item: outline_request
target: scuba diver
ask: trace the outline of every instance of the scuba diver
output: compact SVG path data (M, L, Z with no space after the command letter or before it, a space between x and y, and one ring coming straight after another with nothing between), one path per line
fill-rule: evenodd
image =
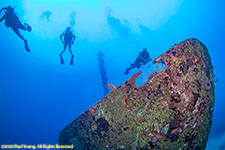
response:
M129 70L133 69L134 68L138 68L138 69L143 65L145 65L148 61L152 61L151 60L149 53L148 53L146 48L145 48L141 51L143 52L140 52L134 63L130 65L130 67L126 69L125 74L129 74Z
M74 39L75 41L76 37L72 32L70 27L67 27L65 31L60 35L60 38L64 46L64 48L62 52L60 54L60 60L61 64L64 64L64 61L62 55L65 51L68 45L69 50L71 54L70 66L71 65L73 65L73 54L71 50L72 43L73 45L74 43Z
M102 79L102 84L104 91L104 96L106 96L109 92L109 90L107 86L108 79L107 76L106 66L103 58L104 54L102 52L98 52L97 57L98 55L98 60L99 64L100 72Z
M21 39L24 41L26 51L29 52L30 52L30 50L28 46L27 41L24 37L20 32L19 29L30 32L33 29L26 23L22 24L18 17L17 16L15 12L13 7L12 6L8 6L8 7L1 8L0 13L0 15L3 10L4 10L4 15L0 18L0 22L4 20L5 20L5 23L6 27L10 27L16 34Z

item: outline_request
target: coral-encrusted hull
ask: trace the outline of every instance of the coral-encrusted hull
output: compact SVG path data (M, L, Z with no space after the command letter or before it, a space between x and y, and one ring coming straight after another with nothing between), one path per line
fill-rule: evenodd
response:
M159 63L162 58L168 67L160 73L155 73L149 76L148 81L141 86L135 86L135 80L141 71L134 75L127 81L111 92L96 104L63 129L59 136L59 144L74 144L74 149L94 150L115 149L169 149L173 150L180 149L205 149L211 126L212 118L212 114L214 103L214 92L213 69L208 51L206 47L201 42L196 39L188 39L174 46L163 54L153 61L153 63Z

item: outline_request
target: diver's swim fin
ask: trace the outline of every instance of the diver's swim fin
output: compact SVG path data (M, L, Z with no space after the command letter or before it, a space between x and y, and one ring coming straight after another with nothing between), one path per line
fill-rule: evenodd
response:
M30 52L30 48L28 47L27 40L24 41L25 46L25 50L28 52Z
M73 55L71 56L70 65L73 65Z
M60 54L60 63L63 64L64 64L64 61L62 56Z
M125 72L126 75L129 74L129 69L127 68Z
M29 33L32 29L31 26L26 23L23 24L26 26L26 29Z

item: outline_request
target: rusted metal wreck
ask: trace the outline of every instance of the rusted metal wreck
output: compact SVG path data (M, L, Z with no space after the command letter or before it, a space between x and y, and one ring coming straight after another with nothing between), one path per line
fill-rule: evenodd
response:
M74 149L91 150L95 150L116 149L120 150L151 149L176 150L180 149L184 150L195 149L205 149L212 122L212 113L214 105L214 83L213 68L209 54L206 46L196 39L189 39L175 45L153 61L154 65L160 62L165 62L167 66L162 72L156 72L149 76L148 81L140 86L135 85L135 80L141 72L136 73L128 80L116 89L112 91L106 96L62 130L59 136L59 144L74 144Z

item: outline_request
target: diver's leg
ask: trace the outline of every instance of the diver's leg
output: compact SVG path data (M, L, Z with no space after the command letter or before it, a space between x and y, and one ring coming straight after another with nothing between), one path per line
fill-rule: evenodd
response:
M67 47L67 44L64 44L64 48L62 52L60 54L60 63L63 64L64 64L64 60L62 56L62 55L65 51Z
M25 31L27 30L26 26L22 24L18 17L16 16L15 15L14 22L15 26L17 26L17 28Z
M26 31L27 29L27 27L25 25L21 24L21 21L18 26L19 29Z
M129 68L128 67L125 73L125 74L129 74L129 70L130 70L134 68L140 68L141 67L140 63L140 59L136 59L133 65L132 63Z
M30 26L26 23L22 24L18 17L16 15L15 19L15 23L18 28L22 30L30 32L32 30L31 26Z
M24 41L26 51L29 52L30 52L30 48L28 47L27 40Z
M135 65L133 64L131 64L129 68L126 69L125 74L129 74L129 71L134 68L135 68Z
M70 52L72 57L73 57L73 54L71 48L71 44L68 45L69 49Z
M71 65L73 65L73 54L71 48L71 44L67 45L69 46L69 50L71 54L70 66Z
M27 31L30 32L32 30L31 26L26 23L24 23L25 26Z
M60 54L61 58L62 56L62 55L65 51L67 47L67 44L64 44L64 48L62 52Z
M62 56L60 54L60 63L63 64L64 64L64 60Z
M20 32L18 28L12 28L15 33L24 41L26 51L29 52L30 52L30 50L28 46L27 41L24 37Z
M71 56L70 65L73 65L73 55Z
M22 34L20 32L18 28L12 28L15 33L25 42L26 40Z

